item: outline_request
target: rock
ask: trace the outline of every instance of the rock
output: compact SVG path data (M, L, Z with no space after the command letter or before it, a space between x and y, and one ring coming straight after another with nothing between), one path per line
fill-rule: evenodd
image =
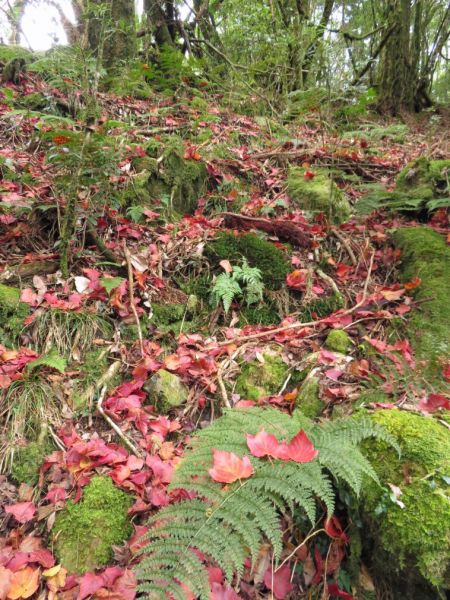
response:
M108 564L111 560L113 555L113 545L122 544L131 534L132 528L127 512L132 503L132 498L122 491L115 487L111 479L106 476L95 476L84 489L82 499L76 505L72 500L68 501L66 507L57 515L53 529L55 553L62 566L72 573L82 574Z
M300 388L294 405L305 415L310 418L315 418L319 416L324 408L325 404L320 398L320 393L319 378L311 374L303 382Z
M343 354L346 354L352 345L352 341L349 335L343 330L336 329L330 331L325 341L325 345L329 350Z
M251 267L256 267L260 269L264 286L271 290L276 290L281 288L285 281L286 277L290 270L290 266L285 254L273 244L252 233L240 235L236 235L226 232L217 234L215 239L206 246L204 252L206 257L218 266L220 261L225 259L230 261L231 264L241 264L244 256Z
M264 363L257 360L245 363L241 368L241 372L236 381L235 391L240 395L241 399L250 400L257 400L263 397L274 395L279 393L287 377L289 370L289 366L284 362L279 354L274 351L267 351L262 356Z
M187 400L189 392L187 387L178 376L163 369L159 369L146 383L144 388L149 394L150 401L156 405L158 412L163 414L181 405Z
M365 555L371 558L373 574L391 589L395 600L403 600L407 598L436 599L450 588L450 507L448 478L450 450L450 430L432 418L409 412L394 409L378 411L372 416L376 423L383 426L398 439L402 454L400 459L394 450L380 440L367 443L367 456L375 469L384 488L371 481L364 486L360 504L360 513L364 527ZM385 488L389 484L396 487Z
M425 300L419 307L413 309L408 322L410 337L417 358L429 361L429 370L435 372L440 371L440 365L450 357L450 322L448 312L448 299L450 295L450 249L443 236L426 227L399 229L394 235L394 243L402 251L401 278L404 282L410 281L414 278L420 278L421 282L412 292L417 301Z
M304 169L295 167L290 169L287 183L289 196L296 205L303 210L315 213L322 212L334 223L343 223L350 217L351 211L350 205L343 191L341 191L331 178L329 172L323 168L316 171L313 179L306 179L304 176Z
M0 343L6 346L10 346L15 344L24 326L24 320L29 314L30 310L29 305L20 301L20 289L0 284Z

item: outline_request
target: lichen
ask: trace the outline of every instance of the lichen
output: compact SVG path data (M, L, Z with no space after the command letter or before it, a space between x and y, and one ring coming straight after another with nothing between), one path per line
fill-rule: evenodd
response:
M330 331L325 341L325 345L329 350L341 353L342 354L346 354L352 345L352 341L349 335L345 331L336 329Z
M386 444L378 441L367 444L366 452L383 485L392 484L400 488L401 494L394 502L391 492L371 482L366 482L361 501L363 519L374 541L374 546L370 551L374 558L374 570L384 569L389 579L401 581L407 571L409 580L417 580L417 585L431 585L440 590L450 585L450 512L449 487L445 478L448 473L450 452L450 431L432 418L401 410L384 410L374 413L373 420L384 427L397 438L402 452L401 458Z
M450 337L448 313L448 299L450 295L450 249L441 235L426 227L419 227L407 229L399 229L394 236L394 241L396 245L402 252L400 272L402 281L409 281L417 277L421 279L420 285L412 292L416 300L421 303L412 311L408 324L411 340L417 358L428 361L430 372L436 371L441 361L445 361L450 356Z
M28 305L20 301L20 289L0 284L0 343L6 346L14 345L16 342L24 326L24 320L29 314L30 309Z
M311 180L304 177L304 169L298 168L291 168L289 174L287 182L288 188L288 193L293 202L302 209L313 213L322 212L334 223L344 223L350 216L351 212L350 205L343 192L337 186L331 178L329 172L325 170L319 170Z
M278 394L286 379L289 371L289 367L282 359L279 354L273 351L264 353L263 356L264 362L256 360L242 364L241 371L236 381L235 390L242 399L253 400L257 400L263 397Z
M106 476L95 476L85 488L81 501L75 504L72 500L68 501L66 506L57 516L53 529L54 535L55 553L61 563L69 572L82 574L108 564L113 555L113 545L118 545L122 543L129 537L132 528L126 512L132 503L132 499L124 492L115 487L110 478Z
M216 236L216 238L205 247L205 255L217 266L221 260L227 259L233 264L238 264L242 262L242 258L245 257L251 267L256 267L260 269L263 282L266 288L272 290L280 289L283 284L290 269L289 264L284 253L274 245L255 234L234 235L233 233L224 232Z

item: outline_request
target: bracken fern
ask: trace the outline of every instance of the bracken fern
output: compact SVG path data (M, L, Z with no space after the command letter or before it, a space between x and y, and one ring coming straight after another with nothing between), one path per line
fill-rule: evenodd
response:
M230 409L212 425L196 434L189 449L177 469L171 489L182 489L195 493L196 497L163 508L149 520L150 529L144 538L148 543L140 552L145 556L137 568L140 591L152 600L185 597L180 584L184 585L198 598L207 600L210 594L207 571L194 550L199 551L222 568L228 582L238 584L243 573L245 558L250 557L254 566L263 540L268 540L272 546L275 560L279 560L283 549L280 514L302 508L313 524L316 518L316 503L321 500L330 516L334 510L333 480L346 483L357 496L365 476L378 481L375 471L357 447L358 443L370 437L376 437L396 446L395 441L389 434L366 418L338 420L317 425L296 410L292 417L272 408ZM212 449L224 450L241 456L250 454L246 441L246 434L255 434L263 429L277 436L278 440L289 440L303 428L319 452L317 458L306 464L250 457L255 472L250 478L224 487L210 478L208 470L212 463Z

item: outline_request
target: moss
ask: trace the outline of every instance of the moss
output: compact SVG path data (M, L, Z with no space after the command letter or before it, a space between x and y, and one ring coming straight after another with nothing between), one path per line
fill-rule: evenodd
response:
M216 236L216 238L205 247L205 255L217 266L221 260L227 259L233 264L238 264L242 262L242 257L246 258L250 266L259 268L261 272L264 285L269 289L274 290L279 289L285 281L286 277L290 270L289 264L283 252L279 248L255 234L234 235L233 233L224 232Z
M189 393L188 389L177 375L163 369L161 369L151 377L146 383L144 388L148 393L150 402L156 405L158 413L164 414L181 405L187 400Z
M240 395L242 399L253 400L257 400L263 397L278 394L284 383L288 374L289 370L288 366L276 352L271 353L267 352L263 354L264 363L257 360L245 363L242 367L239 375L236 381L235 391Z
M31 111L43 111L49 107L49 99L45 97L42 93L38 92L33 92L33 93L22 96L17 100L17 105Z
M113 555L113 545L122 544L131 534L131 524L126 513L133 500L124 492L115 487L110 478L106 476L94 476L90 482L84 489L82 500L76 504L70 499L65 508L57 516L53 530L55 542L55 553L61 563L69 572L81 574L95 569L109 563Z
M399 229L394 236L395 245L402 251L401 276L402 281L409 281L415 277L421 278L421 284L412 292L416 300L423 301L412 313L408 325L411 339L417 358L429 361L429 371L434 372L439 366L440 361L444 361L450 356L450 338L448 312L448 299L450 295L450 249L441 235L426 227Z
M339 294L331 294L333 295L315 299L301 307L301 320L305 321L310 321L319 318L325 317L338 310L344 306L344 298Z
M31 60L33 57L33 53L25 48L17 45L0 45L0 62L6 63L12 60L17 59Z
M88 351L84 356L81 368L76 363L73 366L80 369L80 376L78 380L75 380L75 384L72 396L72 409L81 411L87 408L85 392L91 386L96 384L102 375L104 375L108 369L109 363L108 353L103 349L99 348ZM109 380L108 387L113 388L120 383L120 376L116 375L112 380Z
M276 307L273 302L265 302L265 303L254 305L242 306L239 313L240 319L239 323L241 327L247 324L256 325L270 325L279 323L280 319L280 316Z
M341 223L347 221L351 213L350 204L343 193L337 186L330 177L329 171L323 170L319 170L313 179L305 179L304 174L304 169L300 168L290 168L287 184L289 197L302 209L314 213L321 212L325 213L330 220L335 223Z
M401 494L398 499L404 504L403 508L380 487L373 483L367 483L362 498L361 509L364 521L374 539L374 546L370 551L374 559L374 569L401 586L406 572L408 580L416 582L417 586L435 586L438 590L450 585L450 516L449 487L444 478L448 473L450 452L450 432L434 419L410 412L395 410L383 410L375 413L372 417L375 422L383 426L398 439L402 453L400 459L394 451L382 442L372 442L367 445L367 455L383 484L394 484L400 488Z
M319 416L324 408L325 404L320 398L320 392L319 379L313 376L306 379L301 386L295 402L296 408L299 408L303 414L310 418L315 418Z
M325 345L329 350L341 353L346 355L349 349L352 345L352 341L349 335L343 330L336 329L331 331L330 331L325 341Z
M198 300L196 296L192 294L188 297L187 303L177 304L166 304L152 303L153 316L148 323L157 327L157 329L163 332L171 332L178 335L180 331L187 332L192 331L197 327L201 325L199 322L198 305Z
M14 456L14 461L11 468L11 475L14 481L18 484L25 483L31 486L35 486L38 482L39 476L39 471L45 457L52 451L52 447L48 440L46 439L30 442L25 446L15 451Z
M420 199L426 201L441 196L448 195L449 190L448 175L450 172L450 160L430 160L425 157L421 157L407 165L400 173L397 178L396 187L396 191L407 193L410 198Z
M162 147L154 144L147 147L147 154L159 159L158 170L151 173L148 179L147 185L151 199L159 199L166 197L171 198L171 208L182 214L193 213L197 206L198 199L207 191L208 174L206 166L202 161L184 159L185 150L183 140L175 136L171 136Z
M20 301L20 289L0 284L0 343L6 346L14 345L16 342L24 326L24 319L29 315L30 309L28 305Z

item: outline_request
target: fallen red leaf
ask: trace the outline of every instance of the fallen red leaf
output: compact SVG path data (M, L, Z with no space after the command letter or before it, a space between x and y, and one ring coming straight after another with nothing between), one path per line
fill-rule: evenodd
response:
M264 575L264 583L268 589L272 591L276 599L277 600L283 600L292 590L294 586L291 582L291 568L286 564L277 570L273 570L272 566L269 566Z
M450 399L442 394L432 393L427 398L423 399L419 402L419 407L422 411L429 412L434 412L441 408L448 410L450 410Z
M22 524L26 523L31 520L32 520L36 511L36 507L33 502L29 501L30 502L21 502L11 505L4 507L5 513L12 514L17 521Z
M213 468L208 471L212 479L221 483L232 483L235 481L248 478L255 472L248 457L244 456L242 459L235 454L230 452L213 449Z
M313 460L318 455L318 451L314 448L313 444L305 432L302 430L294 436L287 446L288 456L290 460L300 463L307 463Z

